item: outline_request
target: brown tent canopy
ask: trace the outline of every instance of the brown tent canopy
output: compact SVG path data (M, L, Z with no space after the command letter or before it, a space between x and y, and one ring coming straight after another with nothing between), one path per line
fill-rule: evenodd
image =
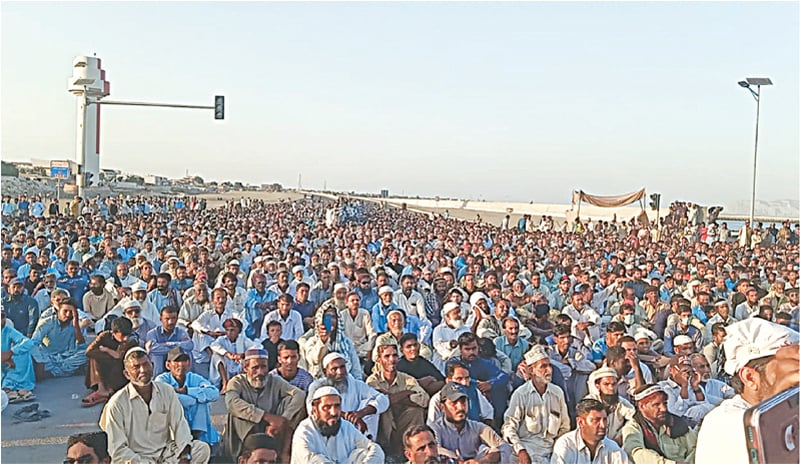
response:
M621 207L644 199L646 195L646 191L644 188L638 191L626 194L613 196L602 196L587 194L581 190L577 190L573 192L572 204L579 204L583 202L600 207Z

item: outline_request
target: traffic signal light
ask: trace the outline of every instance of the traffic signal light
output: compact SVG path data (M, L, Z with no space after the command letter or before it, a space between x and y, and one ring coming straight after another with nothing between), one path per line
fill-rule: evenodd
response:
M94 185L94 174L90 172L84 174L84 186L86 187Z
M224 120L224 96L215 96L214 112L214 116L215 120Z
M651 200L649 204L652 210L658 210L660 206L660 197L661 195L657 193L654 193L649 196Z

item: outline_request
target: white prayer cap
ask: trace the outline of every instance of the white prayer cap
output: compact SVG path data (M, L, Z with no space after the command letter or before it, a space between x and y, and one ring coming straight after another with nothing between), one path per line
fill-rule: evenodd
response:
M322 365L324 369L325 368L332 362L338 359L341 359L346 361L345 357L341 354L337 352L331 352L326 355L323 359Z
M132 354L136 352L142 352L146 354L148 354L146 350L138 346L135 346L126 351L125 356L124 354L123 360L125 360Z
M538 361L542 359L549 358L549 356L542 345L534 345L524 356L526 364L530 366Z
M688 287L692 287L701 285L701 282L698 280L691 280L693 281L689 282Z
M294 274L298 272L303 272L304 270L303 266L297 265L292 268L292 274Z
M637 402L643 400L648 397L654 394L659 393L665 394L664 390L662 386L658 384L654 384L646 388L638 393L632 394L632 399Z
M257 263L264 261L266 258L263 256L257 256L254 258L254 262Z
M689 337L685 335L677 335L673 340L673 346L678 346L693 343L692 339Z
M458 309L460 314L460 305L454 302L449 302L444 305L442 309L442 313L445 315L449 313L451 311L455 309Z
M140 302L134 299L130 299L130 300L126 302L122 305L123 309L134 308L141 308L141 306Z
M453 272L451 268L449 267L441 267L443 268L439 269L439 274L444 274L448 273L453 274Z
M724 368L728 374L733 375L750 361L774 355L783 346L797 343L800 339L798 333L787 327L758 318L749 318L726 327L727 334L724 343L725 354L727 359Z
M596 380L601 378L608 377L618 378L618 375L615 369L608 367L601 367L592 372L589 376L589 383L594 384Z
M137 281L132 284L131 284L130 288L132 292L141 291L146 291L147 289L147 285L144 281L140 280L137 280Z
M234 259L228 262L228 266L240 266L240 262L236 259Z
M386 285L379 287L377 294L380 295L388 293L393 293L393 291L391 287Z
M470 297L470 305L473 306L481 299L488 300L488 299L484 293L480 292L474 292Z
M339 290L347 290L347 286L346 285L341 283L338 283L334 285L333 291L334 293L338 291Z
M638 331L638 330L634 333L633 337L635 341L637 341L643 339L650 339L652 342L652 339L648 333L644 331Z
M333 395L341 397L340 393L334 387L328 386L324 386L317 388L314 392L312 396L312 401L321 398L325 396L329 396Z

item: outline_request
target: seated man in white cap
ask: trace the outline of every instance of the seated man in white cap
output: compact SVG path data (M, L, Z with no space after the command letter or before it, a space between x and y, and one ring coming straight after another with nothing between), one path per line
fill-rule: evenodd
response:
M310 395L310 417L301 421L295 432L291 451L291 464L327 463L352 464L383 464L385 460L384 452L379 445L365 437L351 422L343 419L341 394L334 388L329 386L321 386Z
M505 413L502 434L517 454L520 464L541 463L549 462L555 441L560 436L570 430L570 419L564 393L560 388L552 383L553 369L551 365L549 355L541 345L535 345L526 353L524 363L530 380L513 392Z
M470 332L469 328L465 326L462 317L461 308L459 304L452 302L447 302L442 309L443 317L441 324L436 327L433 332L432 342L434 350L432 362L442 372L445 365L448 360L460 354L460 350L458 344L458 338L462 333Z
M671 463L682 464L694 462L695 447L697 440L697 432L689 427L688 423L684 419L669 412L667 406L668 401L667 394L660 385L647 384L638 388L633 395L637 411L632 420L628 421L622 429L623 447L635 463ZM715 460L698 462L726 462Z
M732 376L731 383L737 395L724 401L705 417L699 432L696 457L696 462L721 462L727 464L749 463L743 419L746 410L759 403L791 387L796 387L800 381L800 345L798 341L798 333L786 327L757 318L751 318L728 326L724 346L726 358L725 372Z
M621 445L622 441L621 431L624 424L633 417L635 413L635 409L633 405L625 399L620 397L617 391L617 384L618 374L613 368L605 367L601 367L590 374L588 382L588 387L589 393L585 398L592 398L601 401L605 406L608 412L606 432L606 436Z
M387 397L362 381L347 373L346 360L340 353L332 352L325 356L322 363L324 370L324 376L310 384L308 394L311 398L315 390L325 386L331 386L339 390L342 400L343 417L354 425L371 439L377 440L377 436L380 415L388 409L389 401ZM311 402L307 401L308 408Z
M700 384L702 379L699 373L694 371L689 356L676 355L671 358L668 373L668 379L657 383L668 396L668 411L676 415L684 417L692 427L697 425L702 419L714 406L706 400L705 391Z
M123 358L126 376L130 381L128 385L112 396L102 412L99 423L100 428L108 434L108 451L113 462L186 462L207 463L210 458L210 449L208 444L193 438L178 397L172 386L159 382L153 382L153 366L145 350L139 347L129 349Z
M156 328L157 324L145 318L141 314L141 308L140 303L136 300L130 300L124 305L123 312L123 317L127 318L132 322L133 332L141 347L145 345L147 336L147 333Z
M265 433L275 440L273 449L281 456L281 462L287 461L292 439L292 432L304 414L305 392L291 385L279 376L268 375L268 353L262 349L250 349L245 354L243 372L230 379L225 394L225 404L228 412L223 437L226 453L232 457L240 455L243 440L252 433Z

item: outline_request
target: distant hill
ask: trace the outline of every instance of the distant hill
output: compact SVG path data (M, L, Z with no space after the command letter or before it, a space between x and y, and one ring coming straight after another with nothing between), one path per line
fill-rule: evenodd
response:
M761 200L756 200L755 216L767 216L793 218L800 218L800 201L793 199L786 199L784 200L763 201ZM745 215L749 214L750 208L750 200L741 200L730 205L725 208L723 214L740 214Z

